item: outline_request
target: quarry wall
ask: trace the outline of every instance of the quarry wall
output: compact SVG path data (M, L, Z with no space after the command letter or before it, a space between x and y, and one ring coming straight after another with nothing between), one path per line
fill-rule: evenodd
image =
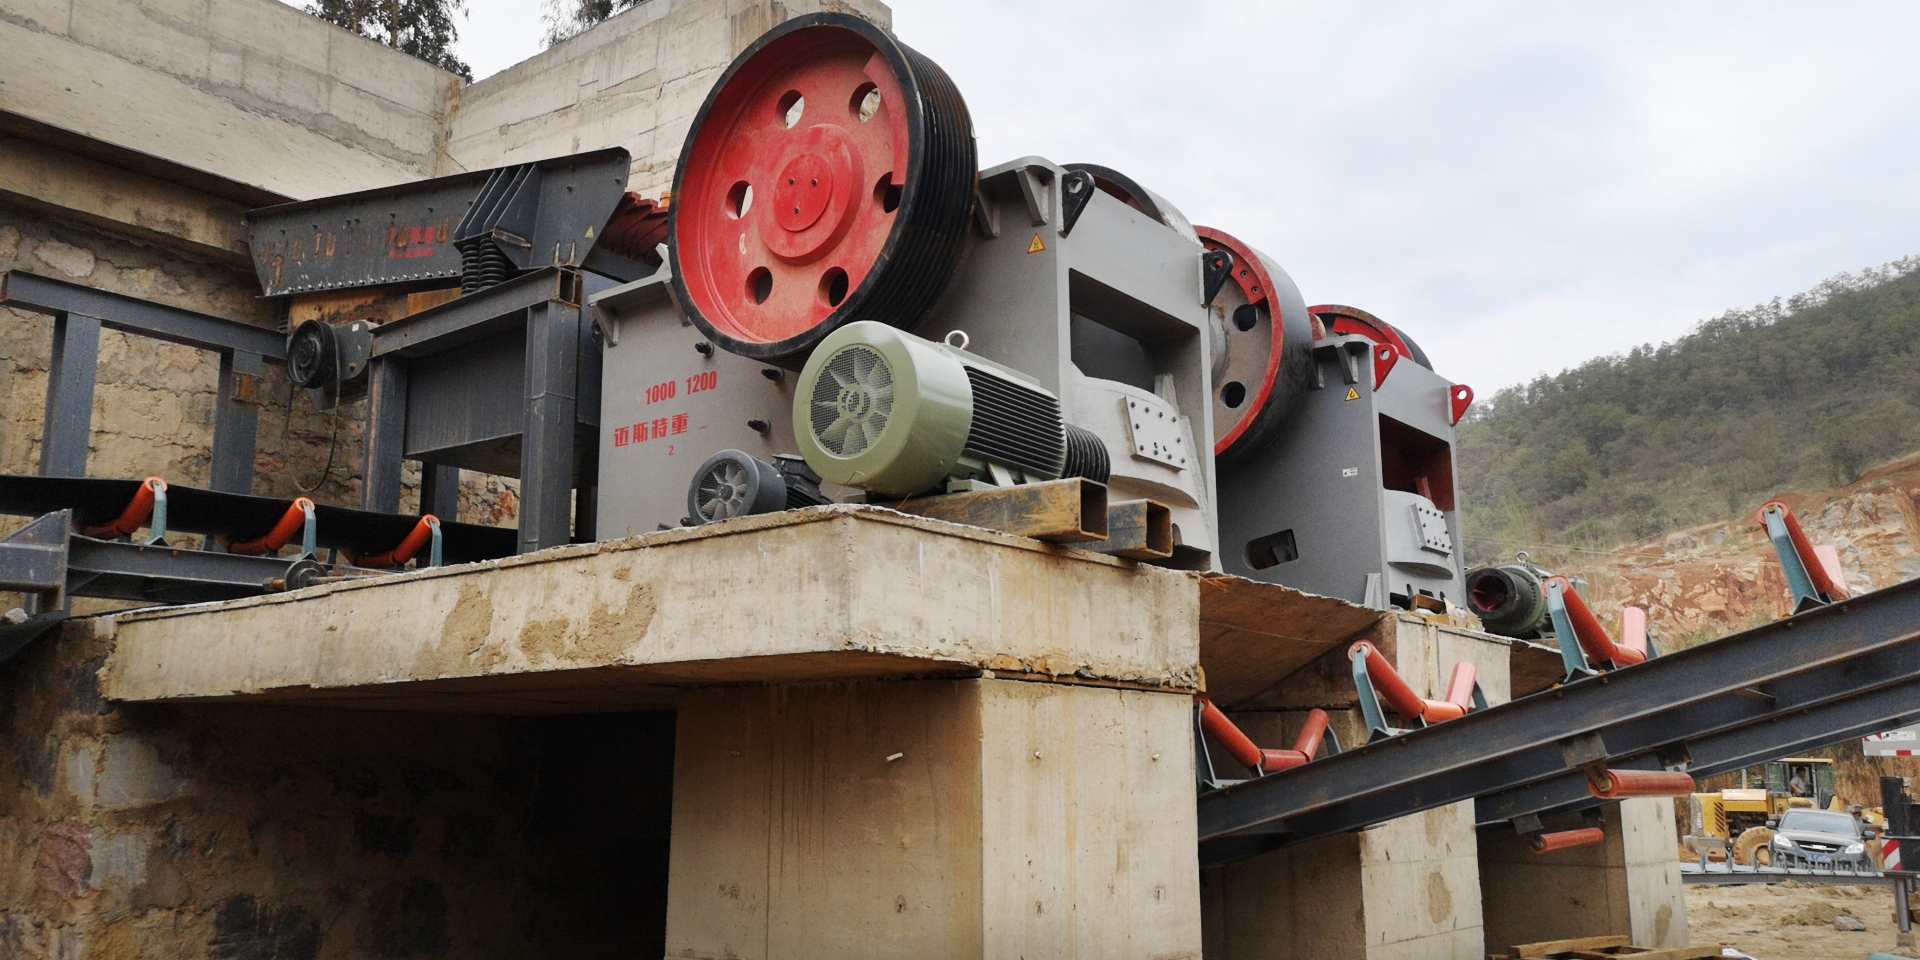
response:
M117 707L101 699L96 673L108 649L86 620L73 622L0 671L0 893L0 958L114 960L159 956L223 960L314 960L321 957L440 958L662 955L673 752L672 714L646 713L534 718L232 706L193 709Z

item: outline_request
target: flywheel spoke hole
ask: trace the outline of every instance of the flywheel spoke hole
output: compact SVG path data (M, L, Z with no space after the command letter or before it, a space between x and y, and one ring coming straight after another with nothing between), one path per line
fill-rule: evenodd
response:
M752 186L744 180L736 182L730 189L725 202L727 215L734 219L739 219L745 216L751 208L753 200L753 193Z
M778 102L778 112L786 129L792 129L798 125L804 113L805 105L804 96L797 91L789 90L781 96Z
M747 280L747 293L756 304L764 304L771 295L773 287L773 278L771 272L765 267L758 267L749 273Z
M1246 387L1240 381L1233 381L1224 385L1221 392L1221 400L1228 408L1235 409L1239 408L1246 400Z
M877 113L882 103L882 94L873 83L866 83L859 86L853 93L849 106L850 110L857 121L863 123L869 122Z
M881 177L876 184L874 194L875 201L885 212L890 213L896 211L900 204L902 196L902 188L893 182L893 174L889 172Z
M845 270L834 266L823 275L820 286L821 295L829 306L838 307L845 298L848 292L849 278Z
M1243 304L1234 311L1233 322L1236 329L1242 332L1248 332L1254 330L1259 321L1258 310L1253 304Z

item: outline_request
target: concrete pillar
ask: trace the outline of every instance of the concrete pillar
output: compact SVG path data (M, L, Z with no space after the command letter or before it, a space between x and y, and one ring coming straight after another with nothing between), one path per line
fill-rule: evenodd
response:
M1602 808L1605 843L1544 854L1533 854L1524 838L1510 831L1489 831L1480 837L1481 886L1486 927L1485 951L1503 954L1510 946L1551 940L1627 934L1635 945L1656 949L1689 946L1671 799L1632 799ZM1547 830L1575 829L1587 824L1576 815L1546 822Z
M1400 958L1476 960L1483 956L1481 898L1472 802L1467 801L1400 819L1356 833L1320 839L1208 871L1203 879L1203 919L1207 960L1396 960ZM1493 704L1507 701L1509 688L1507 641L1405 615L1385 620L1365 638L1381 649L1402 676L1421 696L1440 697L1457 662L1474 662L1483 691ZM1345 643L1229 714L1262 747L1290 747L1310 707L1328 709L1343 746L1351 748L1363 742L1367 731L1357 709Z
M1481 960L1483 940L1471 802L1462 802L1400 819L1358 832L1327 837L1206 871L1202 892L1207 960Z
M690 695L679 712L667 930L669 957L808 958L1127 958L1198 957L1200 936L1189 697L1181 695L987 679L718 688Z

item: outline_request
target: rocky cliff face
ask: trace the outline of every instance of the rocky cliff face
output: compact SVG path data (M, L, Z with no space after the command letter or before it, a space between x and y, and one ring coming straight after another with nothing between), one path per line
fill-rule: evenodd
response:
M1555 570L1587 576L1591 584L1590 599L1605 623L1617 623L1621 607L1632 604L1648 610L1650 628L1663 651L1706 642L1787 616L1792 611L1782 569L1757 520L1758 502L1733 521L1685 530L1629 545L1604 556L1588 554L1555 559ZM1846 487L1822 492L1782 494L1813 543L1833 544L1841 558L1849 588L1857 595L1920 577L1920 455L1885 465ZM1835 759L1837 788L1843 802L1878 806L1880 776L1920 777L1920 758L1864 758L1858 741L1851 740L1813 753ZM1703 785L1704 790L1737 784L1737 773Z
M1583 573L1591 582L1593 603L1604 618L1614 619L1623 605L1645 607L1655 636L1670 644L1692 645L1789 615L1790 603L1782 570L1757 520L1757 502L1751 510L1726 523L1692 528L1629 545L1610 555L1576 557L1561 561L1565 571ZM1824 492L1782 494L1812 541L1836 547L1852 591L1863 593L1920 577L1920 456L1883 466L1849 486Z

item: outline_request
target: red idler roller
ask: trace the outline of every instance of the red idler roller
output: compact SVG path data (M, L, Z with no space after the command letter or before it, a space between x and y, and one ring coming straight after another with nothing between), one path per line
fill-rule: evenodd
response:
M308 516L312 514L315 504L309 499L301 496L293 502L283 516L265 536L254 540L228 544L229 553L245 555L260 555L277 551L303 531Z
M1695 778L1684 772L1621 770L1602 770L1589 773L1589 790L1594 797L1607 800L1648 797L1674 797L1687 796L1696 790Z
M1456 664L1448 686L1445 702L1460 707L1463 715L1470 708L1477 679L1477 669L1471 662L1463 662Z
M1368 678L1378 692L1398 714L1408 719L1419 718L1430 724L1464 717L1471 708L1476 671L1470 663L1456 665L1446 700L1430 700L1420 697L1396 672L1377 648L1365 641L1355 642L1349 651L1349 658L1366 657Z
M1230 253L1234 262L1227 282L1209 307L1213 317L1214 393L1214 437L1216 458L1225 471L1262 450L1278 431L1294 401L1304 392L1312 375L1311 344L1325 335L1319 321L1307 312L1290 277L1261 253L1223 231L1198 225L1195 230L1206 250Z
M1196 698L1201 706L1201 724L1204 732L1222 745L1233 759L1242 766L1266 773L1271 773L1303 765L1311 760L1317 752L1331 719L1324 710L1311 710L1292 750L1261 749L1221 711L1206 698Z
M415 526L396 548L378 553L353 556L352 561L355 566L379 569L403 565L431 541L439 522L434 515L428 514L422 516Z
M1646 610L1638 607L1629 606L1622 609L1621 618L1621 637L1619 645L1639 653L1644 658L1650 649Z
M1835 602L1850 597L1836 550L1829 545L1814 546L1803 531L1790 507L1783 501L1777 499L1766 502L1759 511L1759 521L1763 530L1767 527L1769 514L1777 514L1783 523L1794 550L1802 560L1815 590Z
M910 329L946 288L966 244L977 165L969 115L959 93L939 67L865 20L840 13L797 17L764 35L736 58L710 93L693 123L676 169L670 224L674 295L683 311L711 339L735 354L797 367L820 338L845 323L870 319Z
M83 527L80 532L88 537L110 539L130 535L147 524L153 513L157 495L163 495L169 486L161 477L150 476L141 483L130 502L119 517L105 524Z
M1598 619L1575 589L1571 581L1563 575L1547 578L1545 585L1551 590L1557 584L1576 638L1590 660L1604 661L1620 667L1641 663L1646 659L1645 651L1614 643L1609 637Z
M1529 844L1535 854L1544 854L1571 848L1598 844L1605 841L1605 833L1602 828L1591 827L1579 829L1538 834L1530 838Z
M1318 752L1330 723L1330 717L1326 711L1317 708L1310 711L1300 733L1296 738L1294 750L1307 758L1315 756Z

